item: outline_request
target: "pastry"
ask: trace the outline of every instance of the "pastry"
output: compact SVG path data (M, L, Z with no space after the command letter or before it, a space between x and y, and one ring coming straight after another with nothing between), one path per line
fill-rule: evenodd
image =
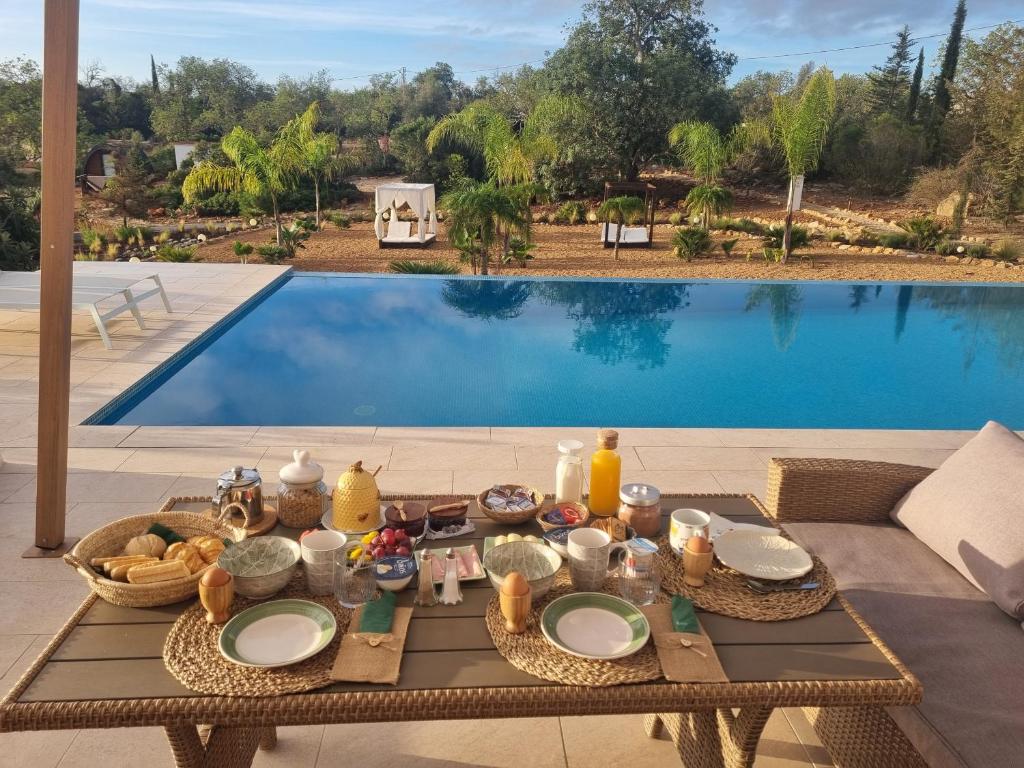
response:
M432 500L428 506L428 523L432 531L440 532L449 527L462 527L466 524L469 501L451 497L443 497Z
M418 537L423 534L426 521L426 507L423 503L396 501L385 509L385 520L388 527L397 530L405 530L410 537Z
M183 542L177 542L170 545L167 549L164 556L164 561L176 560L180 560L188 569L190 573L195 573L206 567L206 563L195 546L191 544Z

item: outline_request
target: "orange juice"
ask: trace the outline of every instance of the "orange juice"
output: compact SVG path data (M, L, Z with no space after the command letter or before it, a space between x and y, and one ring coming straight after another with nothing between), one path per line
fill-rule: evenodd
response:
M619 433L610 429L603 429L598 432L597 451L592 455L590 484L589 505L590 513L601 516L610 516L615 514L619 505L619 493L621 481L621 458L616 452Z

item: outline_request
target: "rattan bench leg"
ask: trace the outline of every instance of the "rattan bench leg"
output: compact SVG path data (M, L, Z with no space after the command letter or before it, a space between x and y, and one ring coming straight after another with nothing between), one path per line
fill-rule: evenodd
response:
M229 727L214 726L210 729L205 748L196 726L167 726L165 730L168 738L177 768L250 768L263 730L259 728Z
M261 730L259 742L259 749L263 751L271 751L275 749L277 745L277 736L276 727L272 726L262 728Z
M647 736L654 739L658 739L663 731L663 724L661 718L656 714L649 714L644 715L643 724L644 730Z
M645 716L645 728L650 736L657 727L651 724L651 720L660 720L675 744L683 765L687 768L750 768L753 764L759 739L772 710L771 707L755 706L742 709L736 716L729 710L706 710L689 713L667 713Z

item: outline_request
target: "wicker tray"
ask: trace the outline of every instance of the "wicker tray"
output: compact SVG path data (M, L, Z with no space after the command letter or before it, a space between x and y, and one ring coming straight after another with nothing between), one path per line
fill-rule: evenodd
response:
M131 584L109 579L97 573L89 564L92 558L119 554L130 539L143 533L154 523L160 523L186 538L201 535L211 535L235 541L245 538L244 531L212 520L198 513L169 511L177 500L171 498L160 512L127 517L108 524L85 536L63 559L83 576L94 593L109 603L120 606L140 608L167 605L194 597L198 592L198 584L207 566L186 578L148 584Z
M820 586L816 589L803 591L787 591L759 594L748 588L743 575L720 564L717 560L705 578L704 587L696 588L684 584L682 560L671 550L667 536L658 540L659 548L656 558L662 590L687 597L703 610L736 618L758 621L776 621L793 619L817 613L824 609L836 594L836 587L833 577L820 559L812 556L814 567L806 578L819 582Z
M333 595L311 596L306 589L304 575L300 568L289 584L271 599L296 598L316 602L332 612L337 622L337 631L330 644L318 654L302 662L284 667L268 669L245 667L229 662L220 655L218 644L222 625L211 625L205 621L205 610L197 603L186 610L172 626L164 645L163 656L166 668L183 685L196 692L216 695L265 697L313 690L327 686L334 682L329 676L337 655L341 639L347 629L353 612L342 607ZM232 604L232 615L265 601L253 600L236 595Z
M514 525L523 523L535 518L546 500L544 494L537 489L526 486L519 487L526 487L530 492L535 502L534 506L521 511L511 512L493 510L486 506L485 501L491 488L482 491L477 497L478 506L481 512L491 519L501 524ZM513 484L500 484L504 486Z
M564 684L598 687L655 680L663 677L656 649L650 641L639 651L631 656L611 661L585 659L563 652L548 642L540 629L540 616L545 606L558 597L574 592L566 569L562 569L556 576L556 583L547 594L535 601L528 617L526 633L516 635L505 631L505 620L501 613L497 594L492 597L487 606L486 623L497 650L513 667L542 679ZM617 595L614 579L608 579L602 591ZM663 592L659 592L658 603L670 599Z

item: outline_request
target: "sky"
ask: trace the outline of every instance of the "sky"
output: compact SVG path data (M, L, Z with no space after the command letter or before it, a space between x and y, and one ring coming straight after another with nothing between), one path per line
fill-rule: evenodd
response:
M582 3L578 0L449 0L444 3L404 0L377 2L341 0L81 0L80 63L100 62L109 74L148 80L151 52L159 63L173 64L182 55L232 59L250 65L264 81L274 82L280 74L301 77L324 68L343 90L365 84L369 74L407 68L410 75L440 60L451 64L460 78L468 82L523 63L538 64L564 41L566 25L578 19ZM943 35L923 41L930 66L952 19L954 0L705 0L705 15L717 28L718 46L740 57L730 81L759 70L796 69L809 60L832 67L838 74L864 72L885 59L887 46L826 53L805 52L891 41L902 24L910 24L913 35ZM43 0L0 0L0 60L20 55L41 59ZM992 25L1011 19L1024 21L1024 0L968 0L967 28ZM792 53L803 54L778 58L757 58Z

